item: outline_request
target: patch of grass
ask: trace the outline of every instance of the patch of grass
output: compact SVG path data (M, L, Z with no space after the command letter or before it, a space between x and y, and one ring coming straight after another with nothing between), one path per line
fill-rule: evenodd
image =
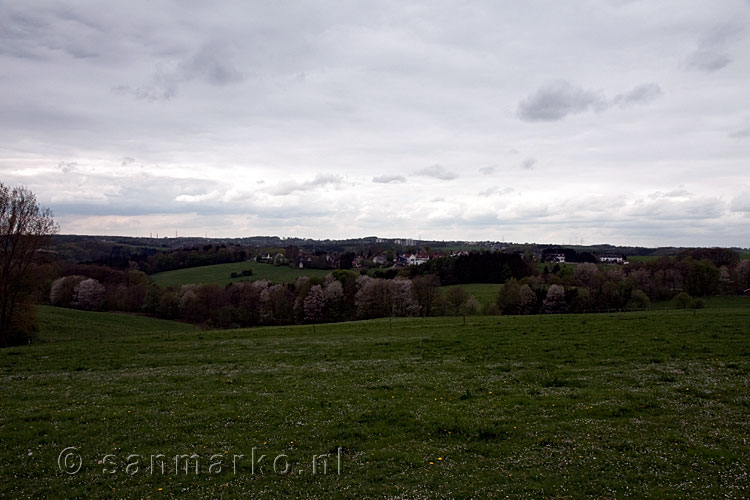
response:
M153 335L174 334L196 331L198 327L189 324L126 313L100 312L92 312L49 306L39 306L38 310L39 326L40 332L36 339L45 342L53 342L65 340L100 340L106 340L115 337L141 336L147 334Z
M497 297L498 292L502 286L502 284L491 284L480 283L476 284L472 284L450 285L441 287L442 292L445 293L450 289L456 287L463 287L468 293L476 298L480 305L484 306L487 304L495 302Z
M163 272L151 275L151 279L156 283L162 286L191 284L196 283L213 283L221 285L226 285L232 282L249 281L264 279L279 283L288 282L293 282L300 276L323 277L332 271L316 269L300 269L287 266L275 266L271 264L259 263L252 261L239 262L196 267ZM238 273L248 269L252 269L252 276L234 278L230 277L233 272Z
M750 309L713 309L697 311L656 311L614 314L502 317L470 317L466 327L460 318L411 318L323 325L301 326L168 334L151 323L98 341L82 340L36 344L0 350L0 460L3 470L0 498L229 498L252 497L283 498L421 497L631 498L747 497L749 464L750 406ZM92 330L115 328L108 316L43 307L41 337L61 337L57 324L64 320ZM80 472L71 476L58 470L60 451L74 445L83 460ZM199 474L174 467L174 455L197 455ZM312 456L328 453L327 474L312 474ZM168 456L165 472L149 470L151 455ZM274 458L279 472L289 463L289 474L273 472Z

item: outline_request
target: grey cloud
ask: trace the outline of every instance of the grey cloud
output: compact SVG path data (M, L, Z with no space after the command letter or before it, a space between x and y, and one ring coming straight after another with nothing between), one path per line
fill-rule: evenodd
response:
M590 109L600 109L606 105L604 98L597 92L577 87L566 81L558 81L547 84L520 102L517 113L522 120L531 122L548 121L558 121L570 114L582 113Z
M741 139L745 138L750 137L750 128L746 128L744 129L738 130L729 134L729 138Z
M150 85L135 87L124 85L120 85L112 88L113 92L120 95L128 95L134 97L136 100L148 102L167 101L173 98L176 94L177 89L176 86L172 85L161 87L157 85Z
M70 221L83 214L74 230L94 232L99 215L146 214L172 221L196 214L247 214L254 223L230 230L233 235L270 228L288 233L349 236L371 223L373 235L393 230L383 218L369 217L365 206L380 214L385 204L392 204L394 213L424 213L449 217L430 237L490 237L449 220L455 212L473 215L496 211L503 224L517 223L516 236L542 239L554 231L566 231L584 216L558 204L584 190L602 193L604 200L582 207L595 235L616 226L618 217L634 230L606 233L616 241L675 243L669 238L680 231L685 244L743 244L750 233L748 212L728 212L745 206L746 197L731 197L746 188L747 129L737 105L747 92L736 71L711 73L714 85L708 86L703 71L681 72L690 54L696 67L740 69L740 45L730 29L708 30L716 19L738 19L748 14L745 2L639 2L612 15L611 3L573 0L577 7L551 6L541 10L520 4L510 9L482 0L475 9L431 8L429 1L329 5L321 2L282 4L236 0L215 4L138 1L0 2L0 178L26 184L38 194L39 201ZM702 201L729 193L724 204L726 218L674 223L679 214L699 213ZM365 180L354 198L335 177L330 184L315 184L317 172ZM640 215L631 214L632 202L611 211L608 199L622 193L644 193ZM555 170L580 172L582 176L560 176L553 184L530 182L554 158ZM534 229L514 209L525 204L549 207ZM292 228L277 221L317 214L345 213L340 221L307 218L308 226ZM668 107L643 117L640 104L656 104L673 86ZM679 196L675 179L691 172L690 190L696 194ZM424 234L421 217L404 217L404 231ZM230 199L235 171L248 190L241 197ZM449 199L439 210L415 211L431 198ZM543 28L552 24L579 23L581 29L567 32ZM417 179L430 182L411 190L407 200L399 190ZM408 184L378 184L378 178L403 176ZM115 221L112 226L139 232L138 223ZM569 84L543 86L544 78L567 78ZM492 186L515 186L518 191L503 196ZM441 161L444 171L414 172ZM652 227L653 238L643 238L640 228ZM542 158L525 171L523 159ZM588 122L596 111L610 110L597 116L596 128ZM574 19L582 5L592 15ZM705 155L712 155L714 168L705 169ZM552 122L553 126L531 127L527 122ZM705 134L706 115L716 133ZM722 204L704 204L718 214ZM419 26L409 21L419 11ZM60 164L79 162L77 169Z
M691 197L693 194L684 189L676 189L665 193L660 191L649 194L649 199L668 198L682 198Z
M0 14L0 32L4 33L0 41L0 53L20 58L44 60L54 58L55 54L61 52L77 59L91 58L99 56L98 45L90 42L103 34L101 28L85 20L85 16L78 16L69 8L27 4L26 8L10 5L4 5Z
M297 192L309 191L327 185L338 185L343 182L343 178L339 175L327 174L319 174L310 180L304 181L290 181L281 183L269 189L268 192L273 195L284 196Z
M566 81L558 81L546 85L520 102L517 114L522 120L531 122L548 121L558 121L571 114L583 113L590 110L603 111L616 105L624 107L637 104L646 104L656 99L663 93L661 87L655 83L647 83L639 85L624 93L619 94L610 100L606 99L602 93L577 87Z
M503 195L511 193L515 190L509 187L502 189L496 186L491 187L479 192L479 196L484 197L489 197L493 195Z
M652 220L688 220L713 219L721 217L725 210L725 205L721 200L713 198L698 198L683 200L676 200L666 197L662 197L648 202L641 200L636 201L627 212L632 216L646 217Z
M216 182L193 178L177 178L147 175L120 177L87 172L71 171L70 173L41 188L42 193L47 192L47 198L53 200L48 204L58 214L99 215L128 215L173 214L185 212L185 204L174 201L181 195L196 197L207 191L224 191L228 188ZM201 210L218 210L218 207L201 206Z
M696 49L688 55L684 62L684 64L687 68L704 72L714 72L722 69L731 63L733 60L727 50L728 45L745 29L740 24L723 24L715 27L705 35L700 40Z
M655 83L648 83L646 84L638 85L626 93L617 95L613 100L613 104L618 104L622 106L626 106L636 104L646 104L658 98L663 92L659 85Z
M380 176L373 177L372 182L377 183L385 183L383 184L392 183L402 183L406 182L406 178L401 175L382 175Z
M58 163L58 167L63 173L67 174L73 171L78 167L78 163L76 162L69 162L61 161Z
M750 214L750 191L744 191L737 194L733 199L730 205L730 209L735 212L744 212Z
M441 180L452 180L457 178L459 176L457 174L451 171L440 165L433 165L422 169L416 172L416 176L417 175L435 178Z
M152 76L150 83L134 87L130 85L119 85L114 87L113 91L118 94L131 96L138 100L149 102L166 101L170 100L176 96L181 84L197 80L217 86L224 86L244 81L245 75L233 64L231 51L226 44L216 41L210 41L200 46L195 52L176 64L161 64Z
M726 53L712 49L699 49L689 55L685 62L687 67L706 72L715 72L729 65L732 61L731 57Z
M194 78L199 78L216 85L225 85L240 82L244 79L244 75L234 65L231 61L231 55L227 46L217 41L212 41L200 47L191 57L181 63L175 76L180 80L190 80Z
M530 170L533 169L537 161L533 158L525 158L521 163L520 167L526 170Z

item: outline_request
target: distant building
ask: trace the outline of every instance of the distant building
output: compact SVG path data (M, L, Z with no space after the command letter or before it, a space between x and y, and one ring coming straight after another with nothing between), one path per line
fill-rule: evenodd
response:
M547 255L547 261L555 263L565 263L566 259L565 254L561 253L553 253Z
M422 252L415 254L411 254L405 258L408 265L420 265L426 263L430 259L429 255Z
M372 258L374 264L377 265L383 265L387 263L387 259L385 255L381 254L379 254Z
M598 257L600 263L609 264L621 264L625 262L624 257L620 254L603 254Z

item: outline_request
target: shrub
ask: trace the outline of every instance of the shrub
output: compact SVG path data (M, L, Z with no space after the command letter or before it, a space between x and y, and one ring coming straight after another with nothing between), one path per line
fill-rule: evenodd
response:
M686 309L690 307L693 299L688 293L684 292L680 292L673 300L675 307L679 309Z
M646 294L641 290L638 289L633 291L627 305L628 309L638 310L647 309L650 304L650 300Z
M74 300L74 296L75 288L87 277L78 275L72 275L59 278L52 283L50 291L50 301L52 305L64 307L72 307Z

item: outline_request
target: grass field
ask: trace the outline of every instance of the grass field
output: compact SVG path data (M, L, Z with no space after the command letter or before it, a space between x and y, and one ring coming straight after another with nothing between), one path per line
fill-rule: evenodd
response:
M182 269L151 274L152 281L162 286L177 285L196 283L213 283L224 285L234 282L263 279L275 282L294 282L299 276L322 277L332 272L328 270L312 269L300 269L287 266L275 266L270 264L248 261L244 262L221 264ZM231 278L233 272L240 272L247 269L252 269L253 273L251 277Z
M465 327L460 318L400 319L326 325L197 332L176 324L140 318L118 330L119 316L43 308L41 340L66 340L0 350L0 437L1 497L14 498L493 498L747 498L749 494L750 434L750 308L642 312L615 314L509 317L471 317ZM327 475L320 459L314 475L311 457L328 453ZM186 473L182 463L179 455L193 455Z
M480 305L485 306L485 305L496 301L498 292L502 286L501 284L494 284L478 283L476 284L448 285L441 288L444 294L450 289L459 286L465 289L468 293L476 298Z
M117 337L140 336L147 334L157 336L183 333L199 330L195 325L123 313L91 312L47 306L39 306L38 314L39 318L40 340L44 342L53 342L65 340L107 340Z

